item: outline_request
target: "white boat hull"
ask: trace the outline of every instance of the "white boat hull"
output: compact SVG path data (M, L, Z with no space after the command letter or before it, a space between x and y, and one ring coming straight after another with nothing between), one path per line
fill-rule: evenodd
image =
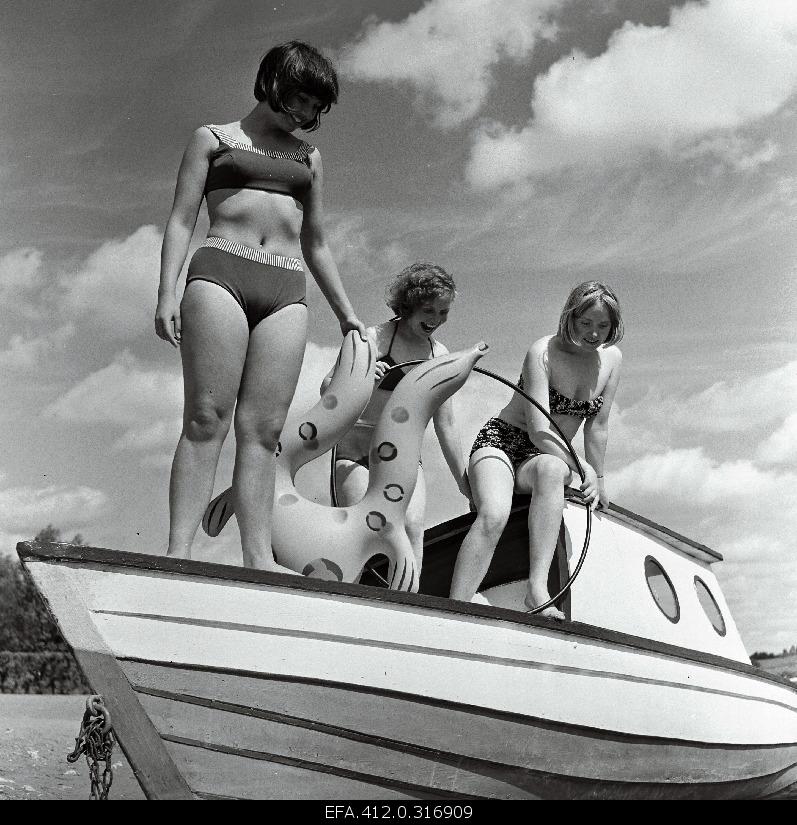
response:
M495 607L462 604L444 599L200 563L77 547L21 544L24 563L48 602L94 690L106 695L121 743L148 795L256 798L543 798L547 797L742 798L780 794L797 782L797 691L737 661L574 622L558 623ZM147 767L153 751L162 763L157 772Z

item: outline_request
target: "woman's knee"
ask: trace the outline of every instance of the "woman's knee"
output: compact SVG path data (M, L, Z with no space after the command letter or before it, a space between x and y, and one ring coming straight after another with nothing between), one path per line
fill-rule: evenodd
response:
M537 457L531 464L529 469L533 490L539 490L543 488L563 488L565 483L570 476L570 468L563 460L555 456L543 454Z
M223 441L229 429L231 418L231 410L222 409L215 405L200 402L186 405L183 430L189 441L196 442L208 442L216 440Z
M490 502L481 506L477 513L476 522L480 531L496 543L501 535L509 518L510 508L499 504Z
M265 414L261 411L253 411L239 405L235 414L235 429L236 441L243 444L248 443L256 443L268 450L276 450L285 420L286 414L282 413Z

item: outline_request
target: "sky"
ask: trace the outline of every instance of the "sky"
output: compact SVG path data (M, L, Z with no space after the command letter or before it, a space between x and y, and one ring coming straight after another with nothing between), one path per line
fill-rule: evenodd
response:
M0 553L50 523L97 546L146 553L166 551L169 467L180 429L182 386L178 354L153 334L159 253L182 151L197 125L235 121L250 111L256 67L268 47L292 38L315 44L335 61L341 82L340 101L310 138L325 159L325 228L353 306L369 325L389 318L383 290L393 275L412 261L434 261L455 276L459 295L439 338L453 351L486 339L491 349L481 366L514 380L530 342L555 330L561 306L573 285L595 277L610 284L620 296L625 322L623 375L611 416L606 478L612 501L719 551L726 561L714 567L748 650L778 651L797 642L797 326L795 319L797 179L797 4L790 0L376 0L261 2L250 0L31 0L4 3L0 45L0 192L0 387ZM340 345L335 318L310 280L308 345L292 416L310 407ZM506 398L503 388L477 377L455 399L464 448ZM430 432L423 460L436 495L426 511L429 526L466 510ZM199 534L195 558L240 564L238 532L229 528L215 541ZM301 471L299 488L319 497L327 484L328 462ZM232 445L224 446L216 488L229 486ZM208 227L203 209L192 244L200 244Z

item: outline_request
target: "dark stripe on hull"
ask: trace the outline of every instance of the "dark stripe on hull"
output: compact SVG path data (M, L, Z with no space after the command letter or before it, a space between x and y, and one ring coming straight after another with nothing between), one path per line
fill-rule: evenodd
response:
M553 723L401 695L328 684L321 685L159 666L125 661L124 669L162 733L255 751L259 748L273 756L282 743L281 755L303 759L305 769L315 761L344 767L362 778L378 775L382 780L403 781L438 795L464 795L509 798L530 798L553 795L584 796L740 797L775 792L796 779L797 747L716 746L620 734Z
M387 590L383 588L329 581L220 564L79 546L33 542L20 542L16 547L23 562L38 560L67 562L72 566L85 564L105 572L120 572L126 569L140 570L144 575L161 574L191 577L198 580L223 581L316 594L362 603L374 602L433 611L444 617L463 615L482 620L507 622L515 626L529 626L578 642L601 641L626 647L634 651L649 652L716 668L722 671L741 673L757 681L773 683L794 694L797 689L782 678L753 666L720 656L578 622L563 622L508 609L462 602L439 597Z
M194 618L179 617L157 614L138 613L107 610L97 610L96 615L106 615L214 629L327 642L343 645L375 648L379 650L395 650L451 660L476 661L531 670L571 674L583 677L643 684L709 694L776 706L795 711L794 705L761 696L693 685L688 682L656 679L624 673L575 667L464 651L349 636L339 634Z

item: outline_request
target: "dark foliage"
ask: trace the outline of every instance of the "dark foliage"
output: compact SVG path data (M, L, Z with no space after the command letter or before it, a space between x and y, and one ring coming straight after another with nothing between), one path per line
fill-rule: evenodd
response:
M66 643L31 581L18 561L10 557L0 556L0 692L51 693L85 692L86 688L78 667ZM62 541L60 530L49 524L34 537L38 541ZM84 545L82 537L77 534L69 543Z

